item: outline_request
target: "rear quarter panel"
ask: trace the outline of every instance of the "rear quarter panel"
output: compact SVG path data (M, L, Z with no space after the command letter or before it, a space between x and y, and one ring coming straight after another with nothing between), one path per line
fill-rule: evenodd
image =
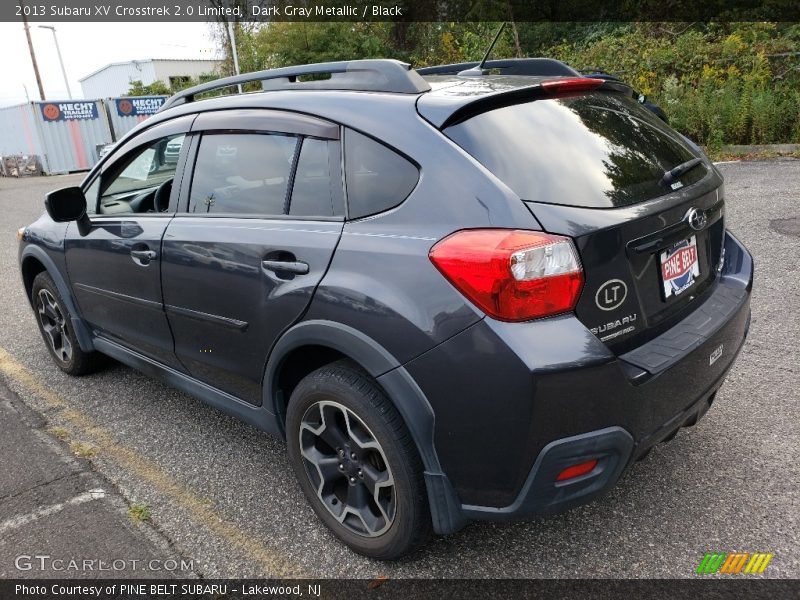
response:
M326 319L352 326L379 343L402 364L480 320L484 316L445 280L428 258L431 247L438 241L460 229L487 227L539 229L538 222L515 195L459 148L417 115L413 104L406 102L367 105L357 119L347 114L326 115L386 143L417 164L420 169L420 180L408 198L397 207L381 214L347 222L329 270L319 287L307 315L307 319Z

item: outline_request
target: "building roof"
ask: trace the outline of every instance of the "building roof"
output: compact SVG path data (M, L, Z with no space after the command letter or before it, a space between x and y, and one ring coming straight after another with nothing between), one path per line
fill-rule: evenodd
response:
M80 83L111 67L143 63L164 62L183 62L206 63L219 63L220 59L182 59L160 58L150 58L145 59L122 61L110 63L99 68L78 80Z

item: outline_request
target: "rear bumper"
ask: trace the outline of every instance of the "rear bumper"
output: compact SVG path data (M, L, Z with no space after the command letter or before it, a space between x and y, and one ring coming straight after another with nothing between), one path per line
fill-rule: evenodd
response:
M657 443L673 436L682 426L694 424L708 410L742 346L749 327L753 265L751 255L731 234L725 235L726 262L713 292L695 311L675 327L630 353L616 357L572 315L523 324L501 323L486 319L405 366L432 404L436 416L435 445L443 469L459 496L461 518L506 520L555 513L589 501L611 488L625 469ZM593 459L599 460L592 473L556 484L556 475L567 466Z
M693 426L709 409L723 380L724 376L714 385L713 391L700 397L695 403L675 415L648 435L636 440L622 427L610 427L551 442L539 454L520 493L511 505L499 508L494 507L462 505L463 516L467 519L488 520L515 520L558 513L591 501L608 491L631 464L644 456L658 443L672 439L682 427ZM598 460L594 469L585 475L561 482L555 481L558 474L567 467L591 460Z

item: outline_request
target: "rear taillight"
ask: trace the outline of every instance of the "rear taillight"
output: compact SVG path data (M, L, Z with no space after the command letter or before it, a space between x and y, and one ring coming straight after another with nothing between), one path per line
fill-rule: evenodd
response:
M496 229L477 229L456 232L434 245L430 252L430 260L456 288L488 315L504 321L523 321L557 314L573 310L580 294L583 283L583 273L574 246L569 238L531 231Z

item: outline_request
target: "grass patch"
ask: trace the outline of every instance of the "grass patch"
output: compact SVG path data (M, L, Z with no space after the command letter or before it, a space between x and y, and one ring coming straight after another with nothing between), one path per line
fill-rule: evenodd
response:
M53 436L62 441L66 441L70 439L70 434L68 430L62 427L52 427L47 430L49 434Z
M149 506L145 504L132 504L128 509L128 515L131 520L137 523L149 520L151 516L151 510Z
M74 441L70 443L70 449L73 454L81 458L90 458L96 456L98 451L96 447L91 444L79 441Z

